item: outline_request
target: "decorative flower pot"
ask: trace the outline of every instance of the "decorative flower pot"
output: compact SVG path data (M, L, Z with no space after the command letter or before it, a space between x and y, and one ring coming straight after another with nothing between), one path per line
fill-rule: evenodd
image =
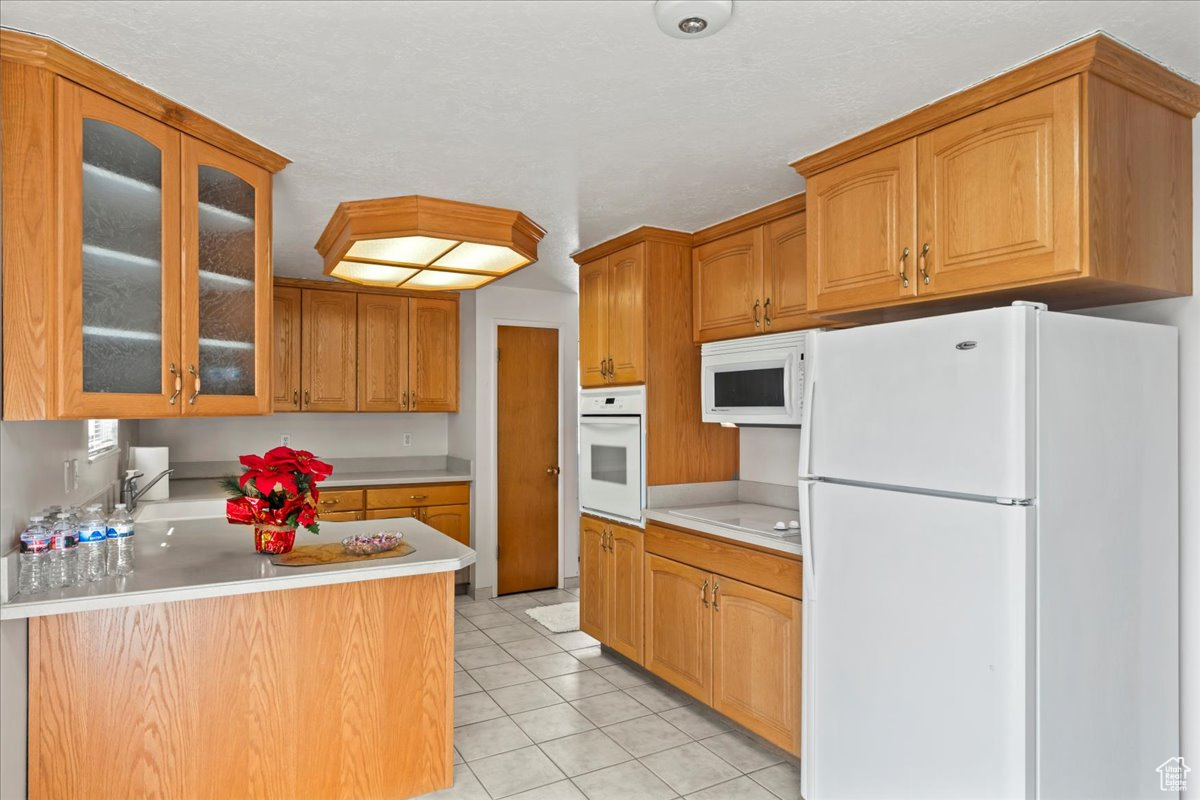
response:
M274 554L284 554L292 551L296 531L295 527L283 525L264 525L258 524L253 527L256 550L261 553Z

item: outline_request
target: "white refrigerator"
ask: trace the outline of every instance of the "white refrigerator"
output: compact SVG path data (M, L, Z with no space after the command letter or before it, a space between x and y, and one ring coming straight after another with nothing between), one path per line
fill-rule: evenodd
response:
M823 333L814 336L800 458L800 508L805 547L802 790L805 800L918 800L984 798L1166 798L1156 768L1179 753L1177 334L1174 328L1050 312L1032 303Z

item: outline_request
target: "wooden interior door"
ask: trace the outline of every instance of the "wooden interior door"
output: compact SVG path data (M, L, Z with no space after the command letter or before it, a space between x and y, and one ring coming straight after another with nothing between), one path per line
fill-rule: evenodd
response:
M272 364L271 379L272 410L276 412L292 412L300 410L301 358L302 345L301 332L301 290L293 287L276 286L273 291L271 353Z
M103 417L142 418L181 415L183 358L180 325L181 232L180 132L62 78L57 79L58 178L63 212L57 221L61 254L59 322L60 362L40 365L59 385L58 414L63 417ZM38 186L29 191L53 191L51 186ZM15 290L4 302L19 302ZM4 212L13 216L20 211L5 207ZM44 264L47 271L59 265Z
M458 504L454 505L431 506L420 509L419 518L431 527L465 545L470 546L470 504Z
M453 412L459 408L459 337L458 300L415 298L409 300L409 350L408 411Z
M645 623L644 628L644 666L677 687L705 703L711 703L711 615L710 604L712 581L709 573L648 553L644 560Z
M265 414L270 412L270 321L272 290L272 180L269 171L199 140L184 135L181 139L182 244L181 329L185 369L183 415L214 416Z
M884 304L916 294L916 140L908 140L807 178L808 250L808 303L811 311L827 311L845 307Z
M607 525L591 517L583 516L580 523L580 554L579 558L580 590L580 630L605 643L609 641L608 628L609 612L607 573L609 562L607 555Z
M358 294L358 371L357 386L359 411L407 411L409 403L408 376L409 297L365 294Z
M609 302L608 297L608 259L604 258L582 265L579 274L579 318L580 384L584 387L602 386L607 383L608 331Z
M349 292L305 289L302 293L303 339L304 343L301 367L302 377L302 409L306 411L355 411L357 400L356 382L357 378L357 294Z
M917 253L921 294L952 293L1013 284L1076 272L1080 269L1079 215L1080 211L1079 152L1080 77L1073 77L937 128L918 138L919 249Z
M498 326L497 403L497 486L498 594L557 587L559 574L559 524L558 499L560 480L559 450L558 331L550 328Z
M608 256L608 351L609 382L620 384L645 383L645 245L640 243Z
M763 333L763 228L759 226L700 245L693 249L693 294L694 332L696 341L711 341Z
M801 212L767 223L764 232L764 290L766 297L764 304L764 333L776 333L810 327L821 324L808 315L807 290L807 227L806 212Z
M618 652L637 663L642 663L643 595L643 534L640 530L617 524L610 524L609 549L608 555L610 566L607 582L607 591L609 616L607 629L609 637L606 643Z
M801 604L799 600L721 576L714 576L712 624L712 704L714 708L792 753L799 754L800 736L801 639Z

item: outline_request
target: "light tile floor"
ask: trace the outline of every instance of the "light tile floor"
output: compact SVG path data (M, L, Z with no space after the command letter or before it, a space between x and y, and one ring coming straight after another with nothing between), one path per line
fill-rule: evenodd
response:
M799 800L799 770L796 761L640 668L601 650L597 641L582 632L551 634L522 612L526 607L576 600L578 589L544 591L477 602L460 595L455 602L455 785L450 789L424 796L424 800L669 800L682 797L692 800Z

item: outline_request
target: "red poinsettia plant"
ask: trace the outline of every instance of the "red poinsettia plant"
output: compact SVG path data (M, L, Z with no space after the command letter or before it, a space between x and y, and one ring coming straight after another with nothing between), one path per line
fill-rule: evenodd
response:
M272 525L297 527L302 525L314 533L318 533L317 513L319 494L316 484L332 474L332 467L316 458L311 452L280 446L261 456L249 454L240 456L239 462L246 468L240 477L230 476L223 482L233 496L227 500L227 520L234 524Z

